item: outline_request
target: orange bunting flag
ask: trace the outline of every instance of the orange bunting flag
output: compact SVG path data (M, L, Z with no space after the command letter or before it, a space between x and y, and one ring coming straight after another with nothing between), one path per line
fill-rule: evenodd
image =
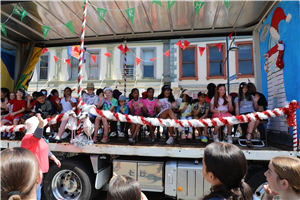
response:
M219 43L215 45L218 47L220 53L222 45L222 44L223 43Z
M91 55L92 59L93 59L94 63L96 63L97 57L96 55Z
M124 51L124 49L122 43L119 47L118 45L118 49L122 51L123 53Z
M140 65L139 64L141 61L142 60L136 57L136 65Z
M163 54L166 56L169 57L169 50Z
M183 49L182 43L180 39L176 44L178 46L182 48Z
M189 46L190 42L189 42L185 40L184 39L184 43L183 50L184 50Z
M71 67L70 59L66 59L65 61L67 62L70 67Z
M49 51L48 50L46 47L45 47L44 46L42 53L43 54Z
M150 61L155 62L153 61L157 58L151 58Z
M104 54L105 56L110 57L111 57L111 56L110 52L108 52Z
M59 60L58 59L55 55L54 57L55 63Z
M199 47L200 54L201 58L204 52L205 48L206 47Z
M229 38L230 40L232 36L234 32L234 31L232 31L229 36Z
M131 50L126 46L125 45L125 49L124 49L122 54L126 53L127 52Z

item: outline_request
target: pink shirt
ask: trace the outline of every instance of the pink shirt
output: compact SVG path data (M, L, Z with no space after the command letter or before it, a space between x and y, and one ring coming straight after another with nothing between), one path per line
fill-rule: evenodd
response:
M224 103L224 99L223 98L219 98L218 103L218 108L215 107L214 109L220 111L224 111L222 110L228 111L228 104L224 106L223 103ZM213 104L214 106L214 96L211 100L210 104Z
M141 101L143 104L143 99L139 99L139 100L135 102L132 98L131 102L130 100L128 104L130 109L132 106L132 101L134 101L134 115L138 115L142 114L142 107L141 107L138 105Z
M153 99L151 102L148 98L143 100L144 105L147 109L148 113L150 116L154 115L155 107L157 107L157 99Z

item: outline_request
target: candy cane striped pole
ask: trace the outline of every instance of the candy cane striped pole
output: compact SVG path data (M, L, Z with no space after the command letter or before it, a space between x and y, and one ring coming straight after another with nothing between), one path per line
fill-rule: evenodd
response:
M127 63L127 57L126 59L127 55L126 50L127 42L128 41L124 40L125 45L125 49L124 62L124 95L126 98L126 85L127 71L127 66L126 61Z
M78 72L78 95L77 112L78 117L82 110L81 110L80 106L82 102L82 63L84 51L84 40L85 34L86 16L87 10L88 0L85 0L85 4L83 10L82 28L81 33L80 51L79 63ZM78 120L77 126L81 124L81 120ZM81 131L79 128L78 133L82 132Z
M295 114L295 122L293 128L293 150L296 151L297 151L298 145L297 129L297 123L296 114L296 110L294 114Z

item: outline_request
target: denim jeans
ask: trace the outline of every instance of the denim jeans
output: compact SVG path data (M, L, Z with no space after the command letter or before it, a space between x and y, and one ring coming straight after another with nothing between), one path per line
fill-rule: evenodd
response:
M41 200L42 195L41 192L42 187L43 183L43 179L45 178L43 178L41 183L38 187L36 196L37 198L37 200Z
M181 120L186 120L186 119L190 120L193 119L191 116L187 118L183 116L182 115ZM181 132L185 130L185 128L181 127L178 128L179 132ZM189 133L192 133L193 130L192 127L189 127Z

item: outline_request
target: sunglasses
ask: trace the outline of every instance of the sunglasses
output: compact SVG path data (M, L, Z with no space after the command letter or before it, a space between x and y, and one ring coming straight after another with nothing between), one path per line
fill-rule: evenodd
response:
M45 95L47 95L47 93L45 92L41 92Z
M22 95L24 94L21 92L17 92L17 94Z

